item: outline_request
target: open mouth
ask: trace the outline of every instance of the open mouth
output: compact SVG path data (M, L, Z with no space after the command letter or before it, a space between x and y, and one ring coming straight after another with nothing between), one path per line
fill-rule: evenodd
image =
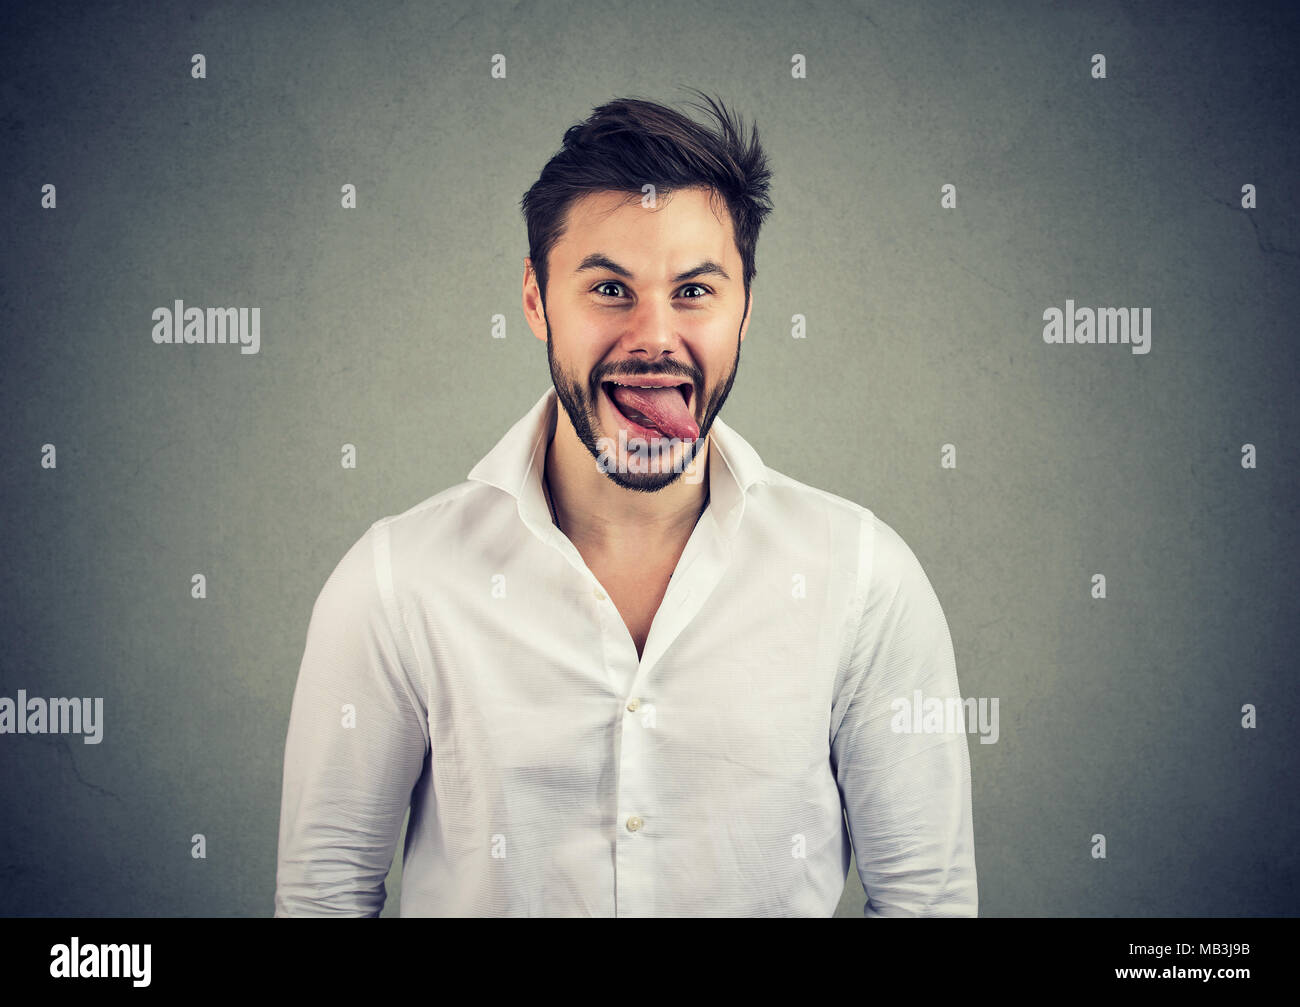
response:
M662 381L654 384L640 384L634 376L624 380L602 382L601 386L616 416L624 421L634 436L692 440L698 437L698 428L694 421L691 409L694 387L692 383L669 384Z

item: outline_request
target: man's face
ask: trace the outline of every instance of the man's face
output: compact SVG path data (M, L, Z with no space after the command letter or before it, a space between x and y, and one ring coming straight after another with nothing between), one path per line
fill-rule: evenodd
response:
M748 322L740 256L733 237L730 217L721 199L715 214L706 190L690 188L659 199L654 209L643 206L639 197L620 192L592 193L572 203L563 235L550 251L544 320L529 312L529 323L537 337L545 339L556 393L581 441L613 482L628 489L654 492L678 479L700 449L733 384ZM658 382L684 388L632 388ZM531 265L524 281L527 302Z

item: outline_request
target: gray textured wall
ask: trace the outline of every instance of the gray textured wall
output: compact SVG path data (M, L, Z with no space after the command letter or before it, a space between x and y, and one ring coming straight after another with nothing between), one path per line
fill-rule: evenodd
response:
M7 914L271 915L283 739L311 604L333 565L368 524L458 482L549 382L544 347L529 334L518 302L526 240L517 202L571 123L615 95L681 102L680 83L715 92L758 125L773 165L775 210L759 240L754 316L725 416L777 470L874 508L917 552L948 614L964 694L1000 699L999 742L970 740L981 915L1272 915L1297 913L1296 404L1298 26L1296 11L1225 4L679 3L499 4L45 5L14 11L0 40L5 242L0 286L3 545L0 695L103 696L104 738L0 734L0 912ZM153 344L151 311L173 303L261 306L261 350ZM1152 308L1152 349L1044 344L1042 312L1066 302ZM839 912L858 915L863 893L853 872ZM358 186L358 209L339 208L342 183ZM358 469L339 466L343 442L359 446ZM207 575L208 598L189 597L194 572ZM957 186L957 209L940 208L942 184ZM1107 599L1090 597L1092 574L1107 575ZM508 318L508 339L489 338L495 313ZM790 338L792 315L808 318L807 340ZM507 56L507 79L490 77L493 53ZM194 52L206 54L207 79L190 77ZM942 444L956 445L957 468L940 468ZM57 208L40 207L43 184L57 185ZM792 54L807 57L807 79L791 78ZM1242 468L1242 444L1257 445L1257 468ZM1091 54L1106 55L1107 78L1092 78ZM1240 207L1245 183L1257 186L1258 208ZM1091 856L1093 834L1106 834L1107 859ZM193 834L206 836L207 859L191 857ZM57 468L40 465L45 443L57 446ZM1241 727L1245 703L1257 707L1258 727Z

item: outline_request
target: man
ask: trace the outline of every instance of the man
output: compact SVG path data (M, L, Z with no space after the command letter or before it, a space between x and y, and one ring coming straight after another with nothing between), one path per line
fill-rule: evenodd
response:
M938 599L910 548L870 510L767 469L749 443L717 417L732 385L751 314L755 246L770 179L759 141L710 98L716 131L650 101L614 100L574 128L523 199L530 247L523 278L523 311L547 349L553 386L472 470L467 481L371 526L338 564L313 608L286 744L275 915L378 915L407 804L402 915L832 915L843 890L852 845L867 896L865 916L977 914L967 741L963 733L900 732L895 699L960 697L950 637Z

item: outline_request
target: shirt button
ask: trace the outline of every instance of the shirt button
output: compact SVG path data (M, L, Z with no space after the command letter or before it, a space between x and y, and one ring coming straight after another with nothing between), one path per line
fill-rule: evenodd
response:
M627 705L627 710L630 712L634 712L638 709L639 705L639 698L632 698Z
M596 587L593 592L594 596L598 601L602 601L606 600L607 596L601 588Z
M626 826L629 831L636 831L640 829L643 824L643 820L639 817L634 815L627 819Z

